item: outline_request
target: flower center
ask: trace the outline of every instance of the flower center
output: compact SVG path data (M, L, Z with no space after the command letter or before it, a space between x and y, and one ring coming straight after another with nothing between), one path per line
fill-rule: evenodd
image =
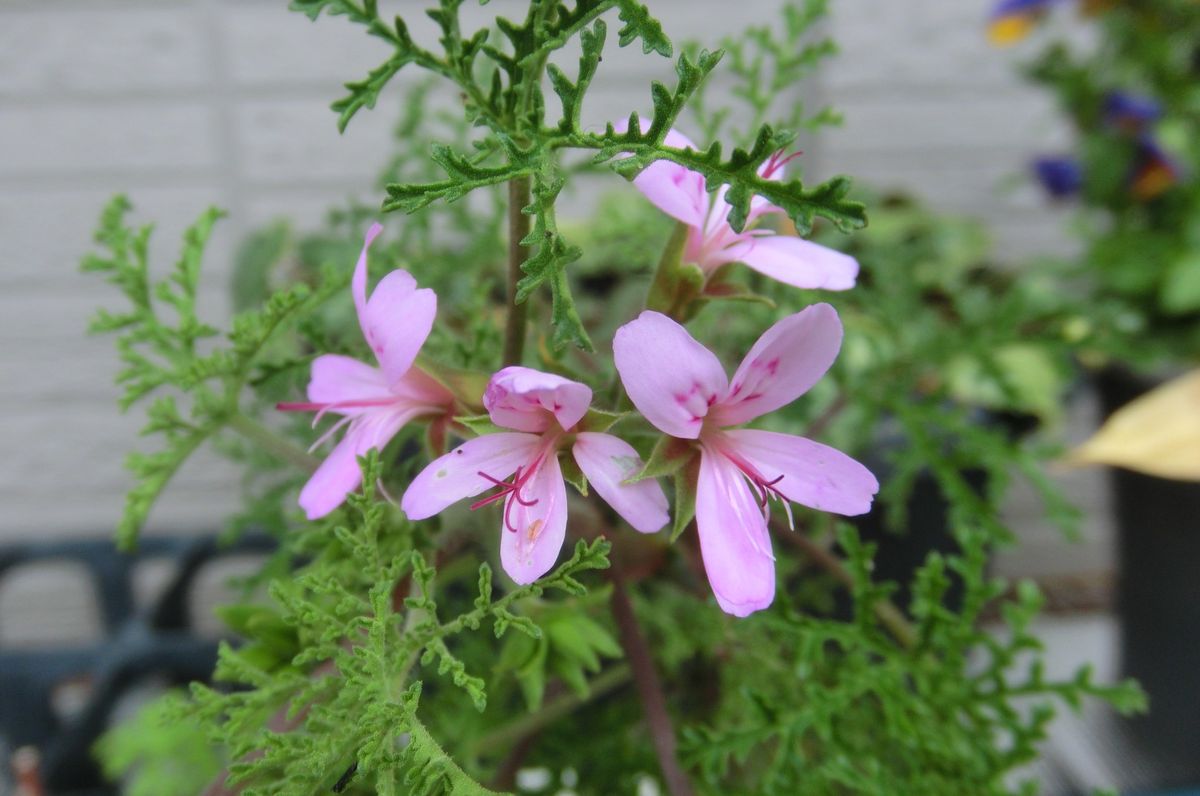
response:
M498 479L480 470L477 474L497 487L498 491L471 504L470 509L475 510L500 500L505 500L504 517L505 528L514 534L518 530L511 519L512 508L517 504L528 507L538 504L538 499L528 499L522 496L521 491L534 476L542 459L540 455L528 467L518 466L510 482ZM531 539L535 538L540 527L540 520L530 529Z
M771 480L764 475L751 463L735 451L726 446L722 448L721 453L733 463L749 482L757 500L763 512L764 519L769 520L769 500L773 498L782 503L788 516L789 527L794 529L794 522L789 499L775 486L785 478L782 473Z

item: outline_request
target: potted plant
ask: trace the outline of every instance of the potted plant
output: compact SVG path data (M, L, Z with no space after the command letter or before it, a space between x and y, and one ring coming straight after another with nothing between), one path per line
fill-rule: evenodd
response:
M682 115L723 59L714 51L676 50L648 7L633 1L530 2L523 16L470 29L455 0L430 8L438 40L416 41L405 19L383 19L375 2L299 0L292 5L315 19L336 13L392 46L390 58L335 105L343 123L388 96L397 71L427 69L462 96L461 121L445 129L414 99L378 225L359 207L338 214L317 237L270 229L247 251L243 278L264 297L236 319L222 345L193 302L211 213L187 235L179 268L156 287L145 252L145 232L130 228L122 200L105 212L91 269L107 275L128 296L132 309L100 315L97 326L120 334L129 405L149 398L147 433L161 448L131 461L137 480L120 533L130 545L150 504L195 448L212 440L248 469L252 519L272 529L295 566L266 571L273 600L225 612L241 640L222 649L213 686L197 685L145 717L200 727L222 768L175 791L479 794L521 792L630 793L648 779L667 793L1005 792L1036 752L1058 698L1102 697L1129 711L1141 707L1137 686L1095 684L1088 668L1061 682L1024 663L1040 646L1029 628L1041 601L1032 583L1010 587L986 574L988 552L1009 536L995 514L999 483L980 495L961 486L964 461L1004 473L1028 459L1003 436L964 429L967 411L943 412L949 377L923 392L920 364L871 354L892 311L848 300L863 272L853 257L808 239L817 217L844 231L863 226L866 212L842 177L815 186L801 181L789 133L771 123L770 85L790 86L832 47L809 33L823 3L786 3L779 27L751 30L726 42L732 78L756 87L749 113L701 114L749 126L735 132ZM907 615L889 599L896 585L872 578L873 550L842 517L865 514L879 485L870 469L836 446L876 436L888 418L899 418L911 435L883 489L927 467L946 487L956 549L929 555L910 581ZM650 111L584 130L578 110L613 41L676 60L677 83L650 86ZM559 197L587 177L623 194L584 222L559 217ZM135 731L106 745L111 760L153 760L157 750ZM1008 632L1000 637L979 624L989 607L1001 612ZM141 787L163 793L162 766L143 766ZM849 599L849 616L829 615L838 596ZM578 62L560 51L577 41Z

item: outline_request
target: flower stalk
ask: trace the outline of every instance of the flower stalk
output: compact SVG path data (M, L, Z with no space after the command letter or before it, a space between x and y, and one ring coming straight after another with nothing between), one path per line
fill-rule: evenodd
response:
M527 258L527 249L521 243L529 235L531 220L524 211L531 201L531 183L528 175L509 181L508 229L507 296L508 305L505 329L502 365L506 366L518 364L522 361L526 333L527 315L527 304L517 300L518 284L522 277L521 265Z

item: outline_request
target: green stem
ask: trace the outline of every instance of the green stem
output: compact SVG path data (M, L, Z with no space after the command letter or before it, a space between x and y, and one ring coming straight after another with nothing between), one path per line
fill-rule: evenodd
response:
M477 740L470 751L475 755L483 755L512 746L523 738L548 726L568 715L577 708L603 696L629 682L631 678L631 669L623 664L608 669L588 682L588 694L581 696L573 693L564 695L548 703L535 712L524 715L516 720L495 729Z
M509 235L507 281L508 314L506 322L503 355L504 366L519 364L522 359L526 334L527 316L527 303L517 301L518 284L522 277L521 265L527 259L525 247L520 242L529 234L531 218L522 211L531 201L531 183L528 175L509 181L509 196L508 219Z
M414 716L412 722L412 726L408 728L409 743L425 751L427 759L440 762L443 774L448 781L450 792L456 796L498 796L504 792L491 790L479 784L457 765L420 721Z
M227 425L274 456L307 472L314 472L319 466L321 461L279 434L240 412L234 412L227 420Z

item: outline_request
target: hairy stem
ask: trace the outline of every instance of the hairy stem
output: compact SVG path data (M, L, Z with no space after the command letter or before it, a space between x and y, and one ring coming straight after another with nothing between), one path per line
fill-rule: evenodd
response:
M239 412L234 412L227 420L228 426L276 457L310 473L315 471L319 466L321 461L287 439L255 420Z
M827 571L840 583L851 590L855 585L854 578L850 572L833 552L809 539L804 533L776 526L777 534L799 549L810 559ZM917 633L902 611L892 601L882 600L874 603L874 611L880 622L897 641L907 649L912 649L917 643Z
M531 203L531 183L528 175L509 181L508 225L509 229L507 282L508 313L506 322L503 355L504 366L519 364L522 359L526 333L527 303L517 303L517 286L522 277L521 265L526 259L526 249L520 242L529 234L531 219L522 210Z
M680 766L676 754L676 738L665 695L649 649L636 618L619 566L615 560L611 564L608 573L613 586L611 608L618 627L620 641L626 655L639 696L668 792L672 796L692 796L694 789Z

